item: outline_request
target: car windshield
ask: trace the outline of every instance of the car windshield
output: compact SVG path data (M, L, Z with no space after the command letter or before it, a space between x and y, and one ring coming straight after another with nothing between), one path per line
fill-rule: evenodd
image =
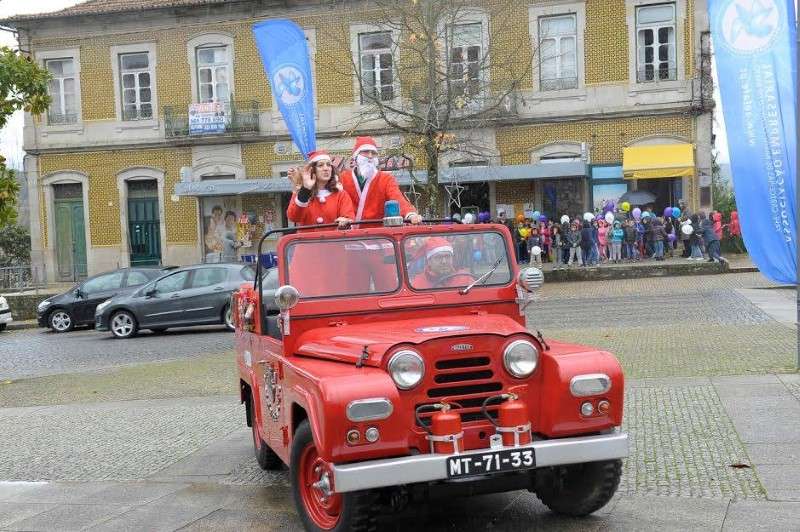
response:
M465 287L478 280L477 286L509 284L512 274L504 238L497 232L474 232L456 234L415 236L406 238L403 242L404 260L412 289L420 290Z
M395 246L391 240L384 238L368 238L331 241L315 241L305 240L293 242L287 246L287 280L299 291L301 299L349 296L393 292L399 289L400 279L396 258Z

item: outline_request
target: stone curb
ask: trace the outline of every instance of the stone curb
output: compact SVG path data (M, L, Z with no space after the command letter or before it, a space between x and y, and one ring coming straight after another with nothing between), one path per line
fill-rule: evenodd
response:
M35 320L26 320L24 321L13 321L7 325L7 330L15 330L34 329L38 328L38 322Z

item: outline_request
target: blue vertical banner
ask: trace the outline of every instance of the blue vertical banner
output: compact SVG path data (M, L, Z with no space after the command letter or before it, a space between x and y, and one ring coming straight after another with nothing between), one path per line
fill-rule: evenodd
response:
M762 273L776 282L794 284L797 280L797 247L795 195L797 170L796 165L797 136L795 111L797 93L796 78L796 34L794 0L710 0L710 12L714 50L727 135L735 196L745 243L752 260Z
M314 102L314 93L312 83L311 68L306 38L303 30L290 20L274 19L254 24L252 31L274 96L292 139L305 158L316 149Z

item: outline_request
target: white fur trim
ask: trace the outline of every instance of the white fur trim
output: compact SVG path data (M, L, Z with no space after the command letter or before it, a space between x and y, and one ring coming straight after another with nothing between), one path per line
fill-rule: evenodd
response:
M357 150L355 151L353 155L357 155L359 153L366 150L378 151L377 147L371 144L362 144L364 145L359 146Z
M323 153L317 155L309 160L309 164L312 164L323 160L327 160L329 162L333 161L332 160L330 156L327 154Z
M304 207L302 208L308 207L309 203L309 201L305 202L301 202L297 196L295 194L295 204L300 207Z
M331 193L331 192L326 189L321 189L317 191L317 197L320 198L324 198L332 194Z
M431 250L426 253L426 259L430 259L433 255L444 252L448 252L453 255L453 248L450 246L440 246Z

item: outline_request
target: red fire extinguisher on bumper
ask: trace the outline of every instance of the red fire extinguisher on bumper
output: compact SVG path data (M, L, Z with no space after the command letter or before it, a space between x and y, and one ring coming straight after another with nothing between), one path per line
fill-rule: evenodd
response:
M528 411L527 404L514 393L506 393L487 398L483 403L481 411L486 418L495 426L497 434L501 435L504 446L517 446L529 444L532 440L531 427ZM497 421L490 415L487 409L489 405L500 402L497 412Z
M460 442L463 438L463 433L460 413L452 411L450 403L443 402L429 405L422 405L416 408L415 414L418 424L424 428L429 434L425 437L431 442L431 453L456 454L464 450ZM430 419L430 427L426 426L418 415L426 411L435 411Z

